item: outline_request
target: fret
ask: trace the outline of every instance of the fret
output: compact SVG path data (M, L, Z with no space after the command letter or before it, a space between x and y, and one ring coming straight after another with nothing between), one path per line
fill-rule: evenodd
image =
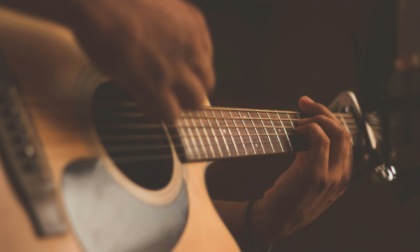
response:
M224 157L224 153L220 145L219 140L217 137L218 134L215 128L218 125L212 120L210 120L210 117L205 115L208 111L204 112L203 110L204 119L203 117L203 125L205 125L207 134L209 136L210 142L213 147L213 150L216 156ZM210 114L212 113L207 113Z
M251 118L248 113L247 111L241 111L240 110L239 115L242 119L242 123L245 127L245 129L250 136L253 141L253 143L252 143L257 151L262 151L263 154L266 153L265 151L263 142L262 142L254 123L254 120L248 118ZM257 143L254 142L259 142L259 144Z
M250 144L252 143L249 137L256 142L260 143L259 142L259 138L257 137L260 137L263 144L267 146L271 143L268 137L271 137L271 139L274 139L278 136L275 134L269 134L267 135L264 131L263 135L252 134L244 133L246 134L241 134L239 135L233 128L231 129L233 134L229 133L225 134L231 136L232 134L233 138L228 137L227 139L225 135L225 137L228 145L229 144L234 144L238 145L242 143L242 141L246 144ZM217 134L213 135L210 128L208 128L207 134L209 135L210 139L210 141L213 142L211 139L215 137L217 137L222 140L222 143L224 143L223 136L222 134ZM198 138L205 138L206 136L204 132L203 134L196 135L198 134L192 134L194 135L187 134L188 139L189 138L197 138L197 142L199 141ZM286 137L286 135L282 133L281 137ZM205 141L203 145L208 146ZM271 128L267 128L267 130L272 130ZM244 137L243 140L239 137ZM219 132L218 129L216 133ZM294 135L290 133L289 135ZM276 141L277 143L277 140L273 140Z
M222 136L223 141L225 145L225 147L227 151L228 156L231 157L232 157L232 155L229 147L227 143L225 135L226 134L226 130L224 133L221 127L220 126L219 121L217 121L217 119L213 119L215 120L220 132ZM211 113L214 118L216 118L216 117L214 113L212 109L211 112Z
M270 144L269 150L270 148L274 153L275 151L275 150L270 138L268 136L268 132L266 130L266 126L265 126L263 121L263 117L258 111L257 114L259 118L259 119L264 126L264 128L259 128L256 130L261 142L263 142L264 137L267 137L268 141ZM264 150L266 151L264 147L263 145Z
M251 142L253 147L256 152L256 154L263 154L265 153L263 147L262 148L263 142L262 144L261 140L258 135L255 129L250 128L246 128L246 130L249 136L250 136ZM256 132L255 133L255 134L252 133Z
M346 120L344 118L342 114L340 114L339 117L342 123L345 127L347 131L351 132L348 125Z
M223 130L225 130L225 134L230 136L230 140L228 137L227 140L228 142L232 142L233 144L233 149L231 153L232 153L234 150L237 156L242 155L243 152L237 144L237 141L234 140L236 139L235 137L237 136L236 131L231 128L233 123L233 121L226 119L226 118L221 111L217 111L223 123L226 128Z
M289 118L290 123L294 131L296 122L297 121L300 119L300 115L296 113L286 113L288 118Z
M230 128L228 129L231 136L235 143L235 148L238 155L242 155L247 154L246 148L244 144L243 139L241 135L239 130L235 127L234 128ZM234 125L234 121L230 119L226 119L224 116L225 122L228 126L230 125ZM240 144L236 144L237 142L238 139Z
M294 151L298 150L302 150L304 146L304 143L300 141L298 141L298 139L295 134L295 128L296 121L300 119L300 118L299 114L295 113L291 114L290 113L286 113L293 131L291 135L289 133L289 137L293 146Z
M235 124L240 126L231 126L233 125L225 126L220 126L223 127L222 129L236 128L243 129L250 128L261 131L262 132L267 128L272 128L272 126L271 125L266 127L262 126L246 126L240 121L242 120L235 120L234 124ZM219 124L218 126L216 122L217 121L211 121L216 119L210 118L209 118L207 124L203 126L199 125L196 127L203 128L201 127L208 128L215 128L219 127L219 125L224 125L225 123L224 122L219 120ZM289 131L289 133L293 133L293 126L288 122L284 121L285 129ZM283 127L280 120L279 120L278 124L280 124L275 128L280 131L278 132L280 133L284 133L283 131ZM184 124L180 124L177 126L181 127L184 126L185 128L189 127L193 127L190 125L188 126ZM216 125L214 126L207 125L210 123ZM252 121L256 124L257 124L258 121ZM138 127L134 125L134 129L138 128ZM159 128L160 125L155 126ZM131 127L127 127L128 130Z
M207 119L206 119L208 123L210 126L210 131L211 129L212 134L214 137L213 139L215 140L216 144L217 147L221 156L224 156L225 154L222 149L222 145L218 138L216 133L215 132L214 128L212 126L211 127L212 123L207 115L208 110L204 110L204 113Z
M344 118L342 114L340 114L340 118L342 123L345 127L346 129L352 136L350 140L353 146L354 143L353 138L353 134L349 127L347 122Z
M238 128L238 127L235 121L236 120L231 119L233 123L234 127L235 125L236 130L238 133L239 138L241 139L242 145L245 151L246 155L250 155L249 150L253 150L253 151L255 155L255 151L253 147L252 148L252 143L250 144L251 146L251 148L247 148L247 144L246 146L243 135L246 135L246 131L245 134L241 134L241 130L244 130L241 128L242 129ZM231 111L227 111L230 118L232 118L232 114ZM250 139L248 135L247 137L251 142L251 137Z
M293 147L290 140L288 132L285 126L285 124L287 124L280 115L280 113L277 114L277 115L280 120L281 125L283 128L283 133L285 134L288 144L288 146L291 148L286 150L288 151L293 151Z
M272 120L267 112L261 112L260 116L263 120L267 121L267 125L264 128L265 134L269 140L273 149L273 153L279 153L283 152L283 150L280 141L279 143L279 138L277 137L276 130L273 126L273 124Z
M186 127L186 131L191 135L187 136L190 140L191 138L190 144L191 142L193 146L191 146L195 149L197 156L197 158L200 159L201 157L201 152L200 152L198 144L195 138L193 137L194 135L192 131L192 127L189 124L187 119L183 119L184 122Z
M199 145L201 150L200 156L201 154L204 158L208 158L211 157L207 155L208 153L207 149L206 151L206 146L203 141L203 138L202 138L194 118L190 118L190 122L192 125L192 130L194 130L197 134L200 137L196 137L198 138ZM193 112L189 111L190 112L186 112L192 117L193 116Z
M213 146L210 141L210 139L204 127L198 127L198 126L194 121L194 119L193 118L193 123L195 127L198 134L201 135L200 140L203 145L204 146L209 147L210 151L210 153L208 153L207 148L205 149L206 153L205 152L206 156L214 158L217 157L214 151ZM199 111L190 112L193 114L191 115L195 115L198 121L199 126L203 126L203 124L201 119L199 116ZM206 142L206 143L203 142L207 141ZM200 132L201 130L201 134Z
M278 152L279 152L278 148L276 148L274 147L276 142L273 142L270 134L269 131L270 128L266 127L264 128L265 134L266 134L269 141L270 141L271 147L273 149L273 153ZM266 112L263 114L261 116L259 112L258 115L259 115L261 120L269 117L267 112ZM270 124L269 126L274 128L273 124L270 119ZM271 129L274 133L275 131L276 130L271 128Z
M285 151L283 145L283 144L279 135L280 132L281 134L281 131L279 132L275 125L276 124L270 119L274 118L277 118L276 113L267 113L267 114L271 121L272 129L274 133L275 133L280 146L282 152L284 152ZM268 130L270 130L269 128Z
M218 122L223 138L223 139L227 145L229 151L232 156L239 156L238 148L237 148L235 140L234 140L232 135L231 135L226 121L222 114L219 110L216 111L218 118L219 116Z
M220 147L216 139L216 136L214 131L213 128L210 128L208 127L204 129L205 133L208 137L211 146L212 146L213 151L217 157L223 157L223 152L222 152ZM206 120L203 119L203 125Z
M190 141L192 140L187 136L187 134L185 128L184 129L182 122L181 124L179 120L177 122L178 126L179 125L178 129L181 136L181 141L182 139L183 144L185 147L185 152L187 153L187 157L188 156L194 157L194 151Z
M188 158L188 160L206 160L210 159L252 155L289 152L300 150L306 146L304 142L300 142L295 133L296 121L300 120L300 115L294 112L282 111L249 110L243 109L231 109L222 108L218 109L207 109L185 112L182 114L182 118L178 119L175 125L178 134L173 137L179 137L181 146L184 148L184 153ZM349 132L354 133L356 126L352 118L344 114L336 114L337 117ZM128 126L127 130L132 129Z
M285 151L283 150L280 141L279 143L279 139L277 135L275 134L269 134L268 137L270 141L273 146L274 150L274 153L281 153Z
M263 110L247 111L249 110L224 110L224 108L215 108L211 109L203 109L203 111L206 111L206 115L202 114L198 116L194 116L194 118L210 119L214 119L216 118L221 120L225 117L228 112L231 112L233 114L228 118L233 119L245 119L239 114L248 113L251 115L246 119L249 120L257 120L261 119L259 118L257 113L264 113L263 119L265 124L270 124L269 120L264 120L265 119L270 119L265 115L266 113L270 114L283 113L285 114L288 113L293 116L298 114L298 113L290 111L291 112L281 111L274 111L267 112ZM222 115L221 119L218 116L210 116L212 111L216 111L218 113ZM187 117L186 118L192 117L187 114L183 116ZM274 119L280 121L276 116Z
M244 131L242 132L249 136L248 137L251 143L250 144L252 149L254 153L255 154L264 153L262 152L261 151L261 141L258 145L259 139L254 136L256 135L251 134L249 128L247 128L244 121L239 114L239 112L238 111L234 111L230 113L236 117L242 119L234 119L233 121L238 124L243 126L238 130L240 131Z

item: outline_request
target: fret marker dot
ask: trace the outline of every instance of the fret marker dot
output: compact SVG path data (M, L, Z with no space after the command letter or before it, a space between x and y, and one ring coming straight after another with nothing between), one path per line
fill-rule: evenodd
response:
M282 133L281 129L277 129L279 133Z
M255 147L258 147L258 144L255 144Z
M226 131L228 130L224 129L221 131L225 134L228 132Z

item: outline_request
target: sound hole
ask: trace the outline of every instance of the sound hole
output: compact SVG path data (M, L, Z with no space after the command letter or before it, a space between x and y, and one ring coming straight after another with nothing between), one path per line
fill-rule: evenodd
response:
M100 85L94 94L92 112L95 126L100 139L109 156L120 170L130 179L137 184L147 189L156 190L164 188L169 182L172 176L173 170L173 164L172 155L169 142L161 123L152 122L145 117L136 103L127 95L110 83Z

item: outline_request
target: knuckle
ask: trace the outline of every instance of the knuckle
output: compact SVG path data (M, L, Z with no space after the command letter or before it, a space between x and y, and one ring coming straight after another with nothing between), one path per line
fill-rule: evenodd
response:
M324 105L320 103L316 103L315 106L317 106L318 109L320 113L325 114L330 110L324 106Z
M344 132L345 136L344 137L347 142L350 143L351 143L353 138L351 133L346 129L344 130L345 134Z
M318 124L314 122L310 122L307 126L311 134L317 134L317 135L322 133L322 129Z
M326 147L330 146L330 139L324 134L320 135L319 134L318 141L318 142L320 146L324 146Z
M318 121L323 122L328 121L328 117L325 115L322 114L315 116L316 121Z
M313 178L312 185L315 189L316 191L321 192L326 190L329 186L329 181L327 177L323 174L319 172L315 174Z
M352 136L351 134L346 128L342 127L341 127L338 134L339 134L340 140L347 144L350 144L352 140Z
M308 126L310 130L314 137L315 142L321 146L329 146L330 144L330 140L326 134L323 130L318 124L314 123L310 123Z

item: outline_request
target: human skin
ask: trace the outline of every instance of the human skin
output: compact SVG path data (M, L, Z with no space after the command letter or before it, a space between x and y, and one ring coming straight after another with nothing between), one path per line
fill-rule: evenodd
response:
M118 84L130 92L145 112L153 118L173 121L183 108L194 108L200 106L214 86L215 79L212 64L213 51L209 33L203 15L194 7L183 0L127 0L123 2L112 0L42 0L32 1L0 0L1 4L52 20L68 26L73 32L79 43L94 64ZM303 96L299 101L300 110L310 117L300 120L295 133L309 142L310 150L296 154L295 160L287 171L281 175L270 189L266 191L263 198L255 202L251 210L250 220L252 232L257 244L264 247L269 243L283 238L310 223L329 207L346 190L351 172L351 136L332 113L324 106ZM220 215L240 245L244 247L250 246L246 230L245 217L247 202L214 201Z
M203 104L209 92L214 88L215 78L212 62L213 58L212 44L205 20L200 11L188 2L180 0L127 0L123 1L105 0L65 0L61 1L47 0L28 1L10 0L0 0L0 4L21 10L58 22L67 26L72 30L80 45L90 59L98 68L131 94L137 101L145 113L155 119L163 119L167 121L173 121L183 108L196 108Z
M310 146L309 150L297 154L293 163L275 182L264 194L263 198L255 202L251 210L250 219L252 234L256 244L263 248L268 244L281 239L306 226L314 220L321 214L337 199L346 191L351 175L352 153L351 135L338 120L332 112L323 105L315 102L308 97L304 96L299 101L300 110L309 117L299 121L296 130L296 134L307 141ZM216 204L220 214L239 242L244 247L250 246L245 220L245 211L247 202L231 202L217 201Z

